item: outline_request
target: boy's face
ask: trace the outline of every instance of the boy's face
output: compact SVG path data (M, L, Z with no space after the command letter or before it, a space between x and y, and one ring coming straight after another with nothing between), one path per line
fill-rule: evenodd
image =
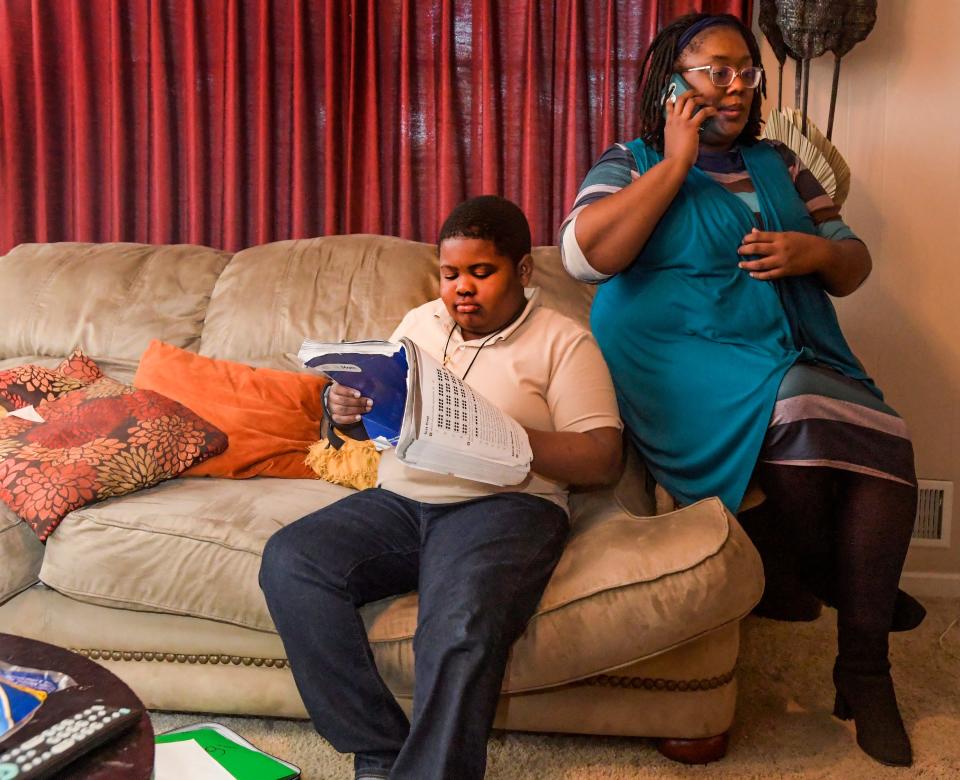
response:
M532 272L532 257L528 254L518 263L497 253L495 246L490 240L458 237L445 239L440 246L440 292L448 312L461 329L464 340L481 338L502 328L518 314L527 303L523 292Z

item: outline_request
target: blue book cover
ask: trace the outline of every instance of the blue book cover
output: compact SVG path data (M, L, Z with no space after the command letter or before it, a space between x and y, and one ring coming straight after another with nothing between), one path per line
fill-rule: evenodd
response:
M372 439L382 438L395 446L398 440L404 416L407 394L408 361L403 345L386 342L346 342L339 344L312 342L308 340L302 346L299 355L305 365L323 373L338 383L359 390L363 396L373 399L373 408L361 419L368 436Z

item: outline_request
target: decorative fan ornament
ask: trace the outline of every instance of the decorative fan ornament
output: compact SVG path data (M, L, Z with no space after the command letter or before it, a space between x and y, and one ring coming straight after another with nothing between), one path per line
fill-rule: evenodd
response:
M836 192L830 195L838 206L842 206L849 194L851 174L849 166L839 151L814 123L808 120L806 138L818 149L832 169L836 183ZM797 108L785 112L788 119L798 128L802 127L802 114Z
M835 200L839 190L834 170L824 155L811 140L804 135L801 127L793 123L790 113L779 110L772 110L764 126L763 138L780 141L793 151L806 168L815 176L828 195ZM849 175L846 182L849 188Z

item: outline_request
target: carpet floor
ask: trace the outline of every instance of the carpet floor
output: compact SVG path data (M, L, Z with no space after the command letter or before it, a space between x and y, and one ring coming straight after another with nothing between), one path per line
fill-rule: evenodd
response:
M915 761L912 769L888 769L867 758L855 745L853 724L832 717L833 691L830 674L835 653L835 612L828 610L813 623L783 623L750 617L744 622L738 674L739 690L738 710L727 758L704 767L685 767L660 756L651 740L505 732L494 732L488 745L488 780L627 780L670 777L767 778L840 778L854 780L889 777L960 778L960 609L960 599L926 599L929 615L919 630L891 637L891 659L902 713L913 743ZM302 767L305 780L352 780L352 757L339 755L303 721L151 712L156 733L200 720L218 720L258 746Z

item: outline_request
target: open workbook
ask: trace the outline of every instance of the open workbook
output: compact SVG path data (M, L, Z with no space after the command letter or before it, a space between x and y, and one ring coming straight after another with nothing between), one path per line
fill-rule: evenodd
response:
M338 383L354 388L373 400L373 409L362 417L364 426L371 439L394 446L399 460L412 467L500 486L517 485L527 477L532 459L528 436L522 426L425 353L412 341L403 337L399 343L375 341L333 343L304 340L298 358L307 366L326 375Z
M156 780L294 780L301 775L298 767L264 752L224 725L216 722L202 722L178 728L156 736L154 776Z

